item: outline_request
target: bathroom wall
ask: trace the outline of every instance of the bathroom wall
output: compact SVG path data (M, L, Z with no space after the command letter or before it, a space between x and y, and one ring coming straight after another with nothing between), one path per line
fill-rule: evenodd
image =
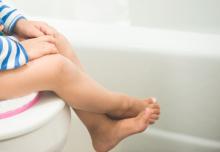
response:
M124 22L128 21L128 17L129 13L128 12L128 1L126 0L73 0L75 1L74 6L75 11L74 9L76 19L83 20L91 21L95 21L107 23L118 22Z
M189 31L215 33L220 34L220 0L40 0L36 1L32 0L17 0L19 1L12 0L8 0L11 2L13 1L18 7L23 9L26 14L33 16L43 16L55 18L70 19L76 19L80 20L97 22L108 23L115 23L117 22L129 24L129 22L136 26L143 26L169 29Z
M75 19L79 20L96 22L109 23L116 23L114 22L127 23L128 21L128 0L40 0L36 1L32 0L21 0L17 1L9 0L9 2L15 4L18 8L22 9L25 13L26 14L33 16L43 16L55 18L70 19Z
M38 1L32 0L17 0L19 1L12 0L8 0L11 4L16 6L20 10L22 10L25 15L32 16L39 16L55 18L72 19L74 19L75 18L73 10L74 2L76 1L72 0L36 0Z
M220 34L220 0L129 0L130 16L131 21L133 25L142 26L172 29L178 30L191 31L201 32L216 33Z

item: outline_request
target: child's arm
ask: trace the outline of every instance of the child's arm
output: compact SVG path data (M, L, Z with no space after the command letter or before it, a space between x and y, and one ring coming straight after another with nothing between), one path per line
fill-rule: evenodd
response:
M55 53L57 52L56 48L55 48L46 42L43 41L39 42L39 40L28 40L21 42L14 41L14 40L9 37L0 35L0 71L18 68L26 63L30 60L41 56L46 54ZM30 23L19 13L17 9L12 8L7 5L1 0L0 1L0 32L2 33L1 31L8 35L14 34L14 29L18 29L16 34L21 34L21 36L26 36L23 38L29 37L40 36L45 35L40 30ZM16 24L19 22L19 25ZM27 35L22 35L22 34L26 34Z
M28 56L26 51L22 45L20 43L13 40L6 36L0 36L0 71L6 70L13 69L17 68L23 65L28 62Z
M12 69L14 69L23 65L29 61L34 60L43 56L59 53L55 45L55 38L51 36L44 36L36 38L25 40L21 42L18 42L13 40L9 37L5 36L0 36L0 71Z
M15 34L19 36L19 37L26 38L34 38L39 37L45 35L49 35L53 36L56 32L55 29L54 29L45 23L44 22L36 21L31 21L24 19L20 19L16 24L14 30Z
M7 5L4 1L0 0L0 17L3 23L4 27L3 32L9 35L13 34L13 31L17 21L25 17L18 11L18 10Z
M8 6L2 4L2 1L0 1L0 14L2 18L0 20L0 63L0 71L12 69L14 69L28 62L28 56L26 51L22 45L18 42L17 42L6 36L3 36L2 30L3 31L5 30L4 34L7 30L7 33L11 33L13 27L15 23L21 16L16 14L13 14L14 10L9 11L9 7L6 7ZM12 16L9 15L14 15Z
M46 24L42 22L32 21L27 20L17 9L13 8L6 4L6 2L2 0L0 0L0 19L2 20L4 27L3 32L8 35L16 34L17 35L25 39L28 38L32 38L39 37L45 35L53 35L54 31L52 28L51 28Z

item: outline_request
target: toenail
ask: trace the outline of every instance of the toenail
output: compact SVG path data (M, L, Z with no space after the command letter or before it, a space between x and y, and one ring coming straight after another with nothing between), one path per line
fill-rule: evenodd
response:
M154 103L158 102L156 101L158 100L154 97L151 98Z

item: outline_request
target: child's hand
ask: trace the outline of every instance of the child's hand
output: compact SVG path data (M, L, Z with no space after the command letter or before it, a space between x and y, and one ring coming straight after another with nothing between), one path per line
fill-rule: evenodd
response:
M25 40L19 43L23 44L22 45L26 50L28 54L29 60L32 60L41 57L45 55L51 54L55 54L59 52L58 51L55 45L54 46L55 40L52 36L41 36L41 37Z
M44 22L34 21L30 21L23 19L19 19L21 20L18 20L15 26L14 31L19 37L28 38L34 38L39 37L45 35L54 35L56 32L56 30L45 23Z

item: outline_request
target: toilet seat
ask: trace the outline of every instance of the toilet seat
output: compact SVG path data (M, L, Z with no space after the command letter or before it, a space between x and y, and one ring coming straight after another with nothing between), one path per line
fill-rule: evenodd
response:
M1 101L0 102L0 119L5 119L19 114L29 109L33 106L38 102L39 102L40 98L40 93L36 92L38 93L32 93L29 95L22 97L12 99Z
M18 114L2 119L0 119L0 141L12 138L29 133L30 132L39 128L45 124L50 120L65 107L65 103L59 98L54 94L50 92L44 92L39 94L35 93L29 96L29 99L32 98L31 102L23 102L26 104L21 107L27 106L25 107L29 107L29 108ZM30 103L32 103L31 105L30 107Z

